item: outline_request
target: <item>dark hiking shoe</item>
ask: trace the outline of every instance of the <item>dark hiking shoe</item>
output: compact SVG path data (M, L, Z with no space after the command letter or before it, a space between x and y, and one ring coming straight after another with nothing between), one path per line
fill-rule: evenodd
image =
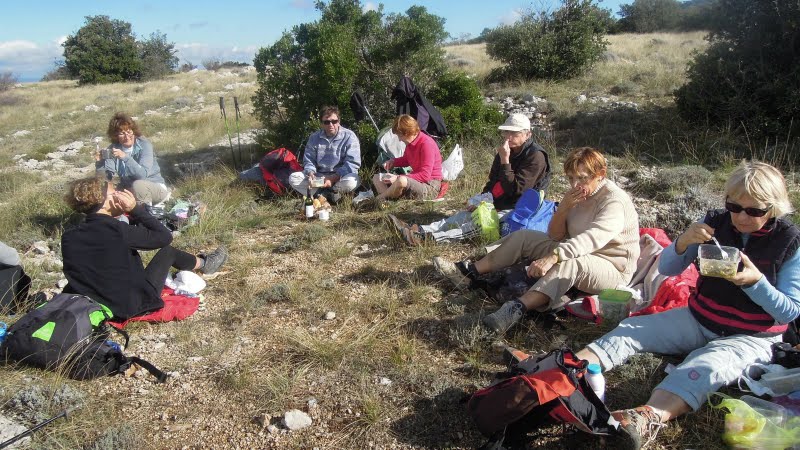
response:
M205 262L201 270L203 273L208 275L217 272L226 261L228 256L227 249L223 246L219 246L218 248L208 254L203 256Z
M482 322L485 326L499 334L503 334L509 330L514 325L521 320L525 314L524 305L515 300L505 302L497 311L484 317Z
M439 275L448 280L458 289L467 289L470 285L473 277L468 276L470 272L465 262L454 263L439 257L433 257L433 264L435 269Z
M642 449L654 441L660 429L667 425L661 422L659 415L649 406L641 406L632 409L613 411L612 415L616 420L620 422L620 438L621 448L629 450L637 450Z

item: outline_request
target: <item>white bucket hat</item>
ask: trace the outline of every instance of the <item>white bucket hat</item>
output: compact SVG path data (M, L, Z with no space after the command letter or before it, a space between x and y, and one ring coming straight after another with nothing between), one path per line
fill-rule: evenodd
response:
M513 131L515 132L527 130L531 130L531 124L529 118L523 114L516 113L510 115L502 125L497 128L500 130Z

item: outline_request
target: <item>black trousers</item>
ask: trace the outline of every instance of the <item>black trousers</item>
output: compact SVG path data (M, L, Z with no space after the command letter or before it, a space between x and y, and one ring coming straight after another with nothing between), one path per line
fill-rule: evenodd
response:
M155 288L156 292L160 293L163 287L170 268L173 267L179 270L193 270L196 265L196 256L181 250L179 250L171 246L167 246L160 249L151 260L145 269L145 276L147 281Z

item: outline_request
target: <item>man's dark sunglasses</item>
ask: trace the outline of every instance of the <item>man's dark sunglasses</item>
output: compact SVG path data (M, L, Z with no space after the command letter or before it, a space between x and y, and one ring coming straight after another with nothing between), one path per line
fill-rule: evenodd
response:
M339 120L337 119L335 120L322 120L322 122L324 125L337 124L339 123Z
M754 217L762 217L767 214L771 210L771 205L765 209L750 207L745 208L738 204L727 201L725 203L725 209L732 213L739 213L743 211L749 216Z

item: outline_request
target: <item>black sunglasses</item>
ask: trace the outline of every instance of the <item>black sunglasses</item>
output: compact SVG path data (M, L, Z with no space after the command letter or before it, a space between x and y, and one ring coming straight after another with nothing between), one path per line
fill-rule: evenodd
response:
M754 217L762 217L766 215L770 210L772 206L769 206L765 209L761 209L753 207L749 207L745 208L738 204L727 201L725 203L725 209L732 213L739 213L743 211L749 216Z
M339 120L337 119L335 120L323 120L321 121L324 125L337 124L339 123Z

